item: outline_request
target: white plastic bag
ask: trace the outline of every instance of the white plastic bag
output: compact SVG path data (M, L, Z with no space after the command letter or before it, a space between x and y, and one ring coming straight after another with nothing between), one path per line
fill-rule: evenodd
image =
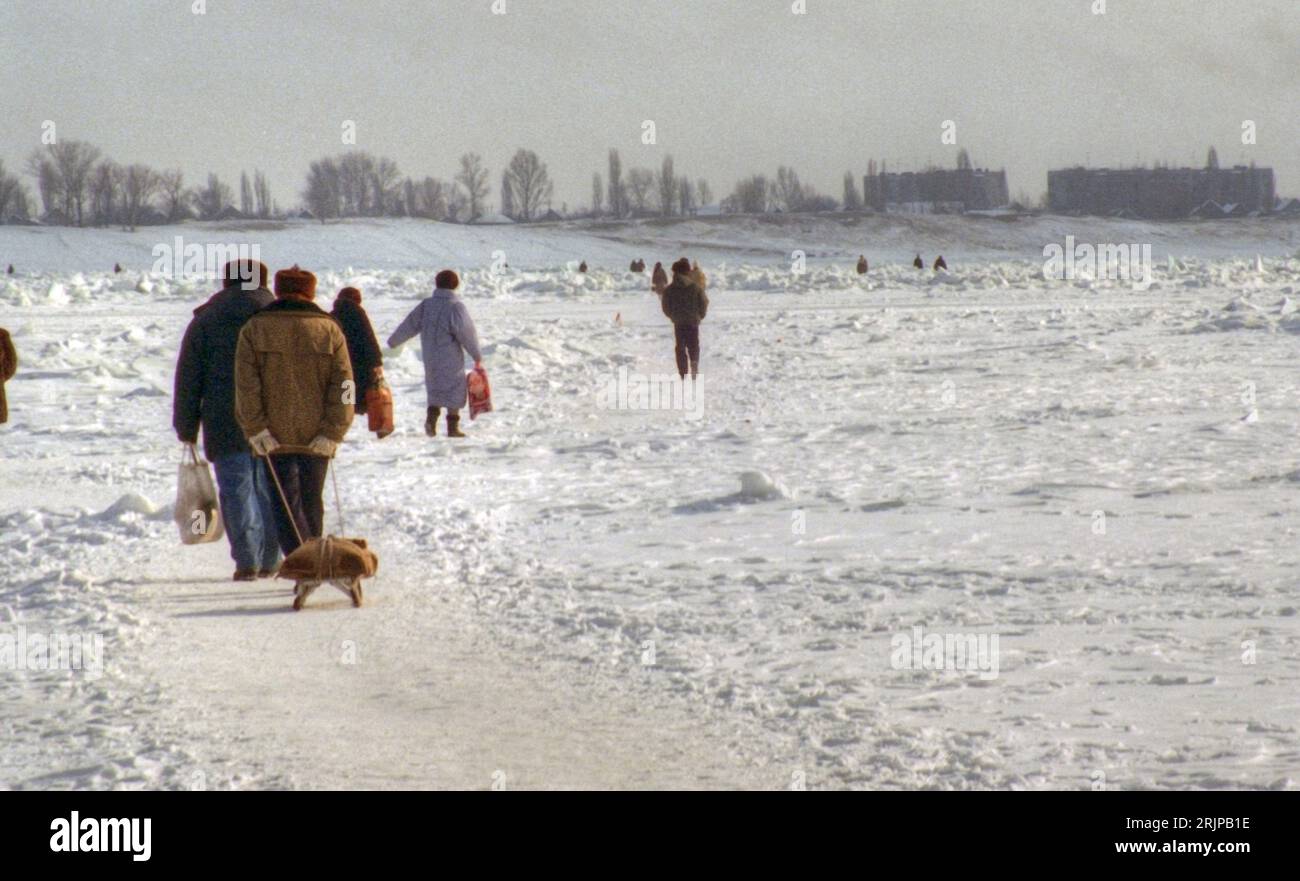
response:
M218 497L208 463L199 457L193 444L186 444L178 474L178 486L174 517L179 529L182 543L188 545L212 542L220 539L224 532L218 504Z

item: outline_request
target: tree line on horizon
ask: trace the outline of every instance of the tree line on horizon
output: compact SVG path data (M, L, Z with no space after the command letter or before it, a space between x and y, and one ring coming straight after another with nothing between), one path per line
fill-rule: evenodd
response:
M66 140L33 151L24 170L34 181L41 213L22 179L0 165L0 224L39 221L48 225L134 227L185 221L285 217L262 171L241 172L238 195L214 172L203 183L187 188L181 169L160 171L143 164L119 164L86 141ZM693 216L706 207L711 213L750 214L865 210L859 177L846 170L841 200L819 193L790 166L780 165L773 176L758 172L742 177L716 205L709 181L677 172L672 154L664 156L658 168L624 168L619 150L609 149L605 178L599 170L592 175L591 203L570 213L566 202L558 212L553 207L554 188L547 166L533 150L519 148L502 171L499 186L499 213L515 223L566 218L627 219ZM479 153L464 153L451 180L403 175L394 160L356 149L310 162L297 216L325 221L358 217L414 217L453 223L469 223L492 218L490 172ZM964 150L958 156L958 168L970 165Z

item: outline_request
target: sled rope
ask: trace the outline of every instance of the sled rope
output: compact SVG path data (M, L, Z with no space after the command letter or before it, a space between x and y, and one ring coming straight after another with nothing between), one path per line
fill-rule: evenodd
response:
M288 503L277 474L273 466L270 456L265 457L267 466L274 482L286 516L292 525L296 536L300 545L304 543L303 538Z
M338 486L336 469L332 458L329 465L329 469L333 487L336 506L336 510L339 521L339 532L343 535L347 534Z

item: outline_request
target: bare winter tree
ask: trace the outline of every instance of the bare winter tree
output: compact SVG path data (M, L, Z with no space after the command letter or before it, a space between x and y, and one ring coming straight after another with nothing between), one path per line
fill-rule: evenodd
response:
M186 196L183 173L179 168L159 173L159 190L161 198L163 212L169 222L173 223L180 219L186 208Z
M694 213L695 207L695 202L694 189L690 180L685 177L678 178L678 188L677 203L680 213L684 216Z
M134 230L142 213L159 187L159 176L155 171L142 164L134 164L125 169L123 180L124 222L128 230Z
M210 173L204 187L197 192L195 199L196 205L200 218L207 220L216 218L224 209L232 204L232 190L214 173Z
M659 196L660 210L665 217L673 214L678 187L674 169L674 163L671 155L665 155L657 180L657 184Z
M395 162L385 156L374 160L370 183L370 191L372 195L372 213L377 216L398 214L400 202L400 172Z
M546 164L540 161L536 153L530 150L518 149L509 163L505 177L513 196L513 201L520 218L525 221L533 220L540 212L541 207L549 202L553 194L553 187Z
M268 218L272 212L272 198L266 176L260 170L255 172L253 184L257 217Z
M731 198L731 205L735 211L742 213L763 213L767 211L770 197L769 193L771 186L767 178L762 174L743 179L736 184Z
M482 216L486 211L486 200L489 193L488 180L488 173L479 154L475 153L465 153L460 160L460 169L455 179L463 187L468 203L468 220L474 220Z
M41 200L43 213L47 215L61 208L63 197L63 182L56 166L48 151L36 150L27 159L27 172L36 179L38 193Z
M469 198L461 186L454 184L447 184L444 189L446 209L445 219L455 223L464 223L474 218L472 217Z
M593 174L592 193L592 216L598 218L602 215L604 200L604 196L601 176L598 172Z
M240 189L240 211L246 217L252 216L254 212L254 201L252 184L246 171L241 172Z
M111 160L104 160L97 164L92 174L89 185L92 224L99 226L106 226L115 222L121 207L119 196L122 188L124 173L123 169Z
M710 186L705 178L699 178L696 184L696 191L698 198L698 202L700 206L706 206L712 204L712 191Z
M862 200L855 177L851 171L846 171L843 180L843 206L845 211L858 211L862 209Z
M327 158L310 163L307 184L303 197L305 203L314 216L324 224L327 218L340 216L341 210L340 177L339 166L333 158Z
M65 222L82 225L93 170L101 154L99 150L86 142L68 140L49 145L44 152L38 150L29 160L29 170L36 178L47 213L56 209L62 212Z
M448 215L447 194L452 186L431 177L425 177L418 189L418 200L420 216L439 221L446 220Z
M610 214L615 218L619 218L625 215L628 205L628 201L625 186L622 177L621 160L617 149L610 149L608 160L608 181L607 196Z
M655 189L656 176L654 172L647 169L636 168L629 170L627 183L628 197L631 209L633 214L644 214L651 210L650 198Z
M500 206L501 204L500 213L505 216L514 219L518 216L519 212L515 202L514 189L510 176L510 171L507 169L502 171Z
M6 223L9 218L14 217L25 219L27 215L27 197L21 180L16 176L6 172L2 161L0 161L0 224Z
M772 194L772 200L777 209L784 212L792 212L804 210L805 206L806 194L797 174L791 167L781 166L778 170Z

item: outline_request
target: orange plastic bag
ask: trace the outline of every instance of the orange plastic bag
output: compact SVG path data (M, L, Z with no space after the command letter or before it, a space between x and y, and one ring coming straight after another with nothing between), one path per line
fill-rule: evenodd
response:
M369 430L375 432L380 440L394 432L394 407L391 389L385 380L381 379L366 391L365 399Z
M471 421L481 413L493 411L490 383L485 370L480 363L467 375L468 393L468 403Z

